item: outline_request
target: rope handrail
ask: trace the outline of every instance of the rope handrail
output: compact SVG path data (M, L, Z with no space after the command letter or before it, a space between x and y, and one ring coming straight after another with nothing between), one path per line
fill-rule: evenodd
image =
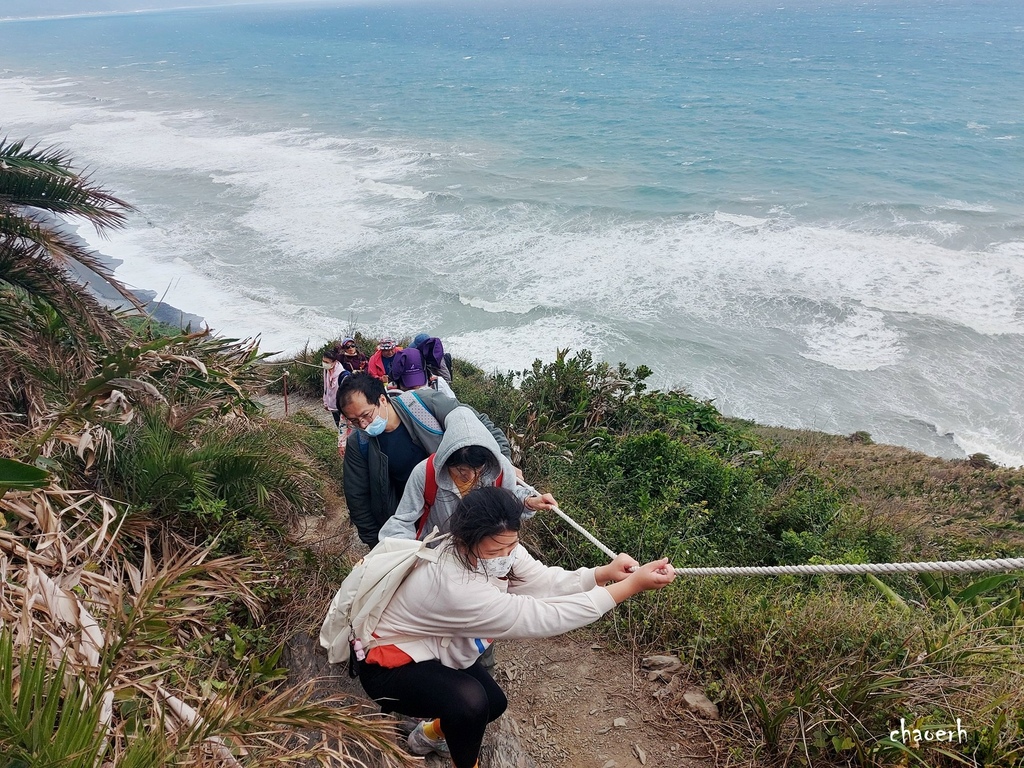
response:
M674 569L678 576L763 576L840 574L854 575L933 572L964 573L995 571L1024 570L1024 558L1007 558L957 561L938 561L891 563L845 564L817 564L753 567L699 567Z
M318 364L310 363L298 360L290 360L286 361L261 361L259 365L272 366L278 366L301 365L314 368L321 368L323 364Z
M957 561L940 561L889 563L847 564L806 564L802 565L747 567L704 567L674 568L675 574L684 577L711 576L765 576L843 574L850 575L933 572L964 573L1019 570L1024 570L1024 558L1000 558ZM558 507L552 507L553 511L603 552L613 559L617 554L602 543Z

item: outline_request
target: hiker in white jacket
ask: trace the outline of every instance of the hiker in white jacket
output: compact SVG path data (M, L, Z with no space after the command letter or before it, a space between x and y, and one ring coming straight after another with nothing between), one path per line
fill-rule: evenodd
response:
M495 638L539 638L552 636L590 624L623 600L644 590L662 588L676 577L666 558L641 566L625 553L603 566L572 571L546 566L533 558L517 540L524 504L507 489L491 486L472 491L460 502L450 521L451 540L444 544L437 562L423 562L412 571L383 612L359 675L365 691L387 711L430 720L420 723L409 737L409 747L415 754L450 753L455 768L475 768L486 724L504 713L508 702L502 690L477 661Z

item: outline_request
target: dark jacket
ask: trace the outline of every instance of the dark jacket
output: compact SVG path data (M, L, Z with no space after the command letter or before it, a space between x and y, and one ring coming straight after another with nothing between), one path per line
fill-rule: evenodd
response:
M361 352L357 352L357 354L353 356L344 355L340 357L340 361L346 370L354 373L366 370L368 365L368 357Z
M352 523L357 529L359 538L372 549L378 542L378 533L385 522L394 514L402 495L393 493L389 477L387 456L380 450L378 441L361 430L353 430L347 441L344 463L344 491ZM443 435L443 425L448 414L462 404L446 394L429 389L418 389L389 397L396 413L414 441L428 454L436 453ZM494 437L502 454L511 459L511 450L506 435L485 415L473 410L482 423Z
M443 359L440 365L427 364L427 370L430 375L441 377L451 385L452 383L452 376L448 360ZM446 355L446 358L451 356Z

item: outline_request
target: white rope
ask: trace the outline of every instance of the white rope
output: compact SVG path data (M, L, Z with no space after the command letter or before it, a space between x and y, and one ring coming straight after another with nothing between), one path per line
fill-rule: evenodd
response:
M845 574L849 575L899 573L938 572L964 573L994 571L1024 570L1024 558L982 560L855 564L824 564L756 567L709 567L675 568L675 573L680 576L759 576ZM617 555L556 506L552 510L605 554L614 559Z
M559 508L556 506L551 509L577 531L604 553L613 559L618 555L614 552L586 530ZM540 496L541 494L538 490L521 479L517 477L516 480L517 484L523 486L535 495Z
M618 555L597 539L556 506L550 509L561 517L571 526L580 533L599 549L613 559Z
M299 360L291 359L293 360L277 361L261 361L258 365L269 366L284 366L299 365L314 368L322 368L322 364L310 363Z
M827 564L755 567L733 567L675 568L676 575L684 576L769 576L793 574L798 575L841 574L876 574L899 573L939 572L966 573L988 571L1024 570L1024 557L1004 559L956 561L944 561L858 564Z

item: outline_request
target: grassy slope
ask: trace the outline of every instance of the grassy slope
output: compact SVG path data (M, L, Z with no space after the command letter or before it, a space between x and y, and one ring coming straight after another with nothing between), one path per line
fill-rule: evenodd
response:
M862 509L862 514L877 518L904 539L908 555L947 559L968 556L1019 554L1024 548L1024 469L991 468L937 458L897 446L873 444L819 432L743 423L756 434L781 446L784 451L817 468L819 472L854 491L848 502Z

